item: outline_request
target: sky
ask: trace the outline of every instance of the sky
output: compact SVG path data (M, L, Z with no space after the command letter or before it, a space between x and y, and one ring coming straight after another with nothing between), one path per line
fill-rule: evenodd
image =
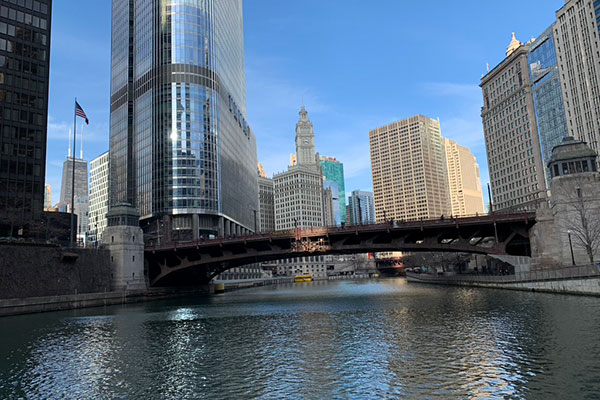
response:
M488 63L491 69L503 59L513 31L522 42L536 37L555 21L555 11L564 5L564 0L509 0L495 1L465 0L458 2L439 0L400 1L396 0L306 0L301 1L263 0L245 0L244 7L245 55L248 122L257 137L258 158L269 176L287 169L290 154L295 153L295 125L303 102L315 129L316 149L320 154L336 158L344 164L346 192L372 189L368 134L369 130L419 114L440 120L442 135L470 148L479 162L483 186L489 182L485 145L480 114L482 99L479 83ZM91 122L84 128L84 159L89 161L108 150L109 120L111 1L55 0L53 4L46 182L52 185L53 203L59 202L62 166L67 154L69 130L73 127L73 101L76 96ZM83 121L78 117L78 144Z

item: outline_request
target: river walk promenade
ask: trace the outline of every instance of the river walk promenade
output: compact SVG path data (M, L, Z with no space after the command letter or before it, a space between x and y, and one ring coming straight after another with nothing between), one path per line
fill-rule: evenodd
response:
M442 274L436 275L406 271L408 282L465 286L545 292L569 294L591 295L600 296L600 264L596 265L586 265L522 272L510 275L459 274Z

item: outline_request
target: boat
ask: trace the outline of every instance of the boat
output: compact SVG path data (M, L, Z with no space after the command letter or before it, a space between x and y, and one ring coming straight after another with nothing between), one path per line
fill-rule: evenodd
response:
M294 281L295 283L312 282L313 280L312 275L310 274L303 274L299 275L296 275Z

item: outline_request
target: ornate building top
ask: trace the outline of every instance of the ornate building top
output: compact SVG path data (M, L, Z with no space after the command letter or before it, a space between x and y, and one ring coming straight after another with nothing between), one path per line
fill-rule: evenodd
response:
M317 164L315 156L315 145L313 124L308 118L307 111L303 105L299 113L300 118L296 126L296 153L298 165L313 165Z
M506 56L508 57L522 45L522 43L518 40L517 40L514 31L512 34L512 39L506 51Z

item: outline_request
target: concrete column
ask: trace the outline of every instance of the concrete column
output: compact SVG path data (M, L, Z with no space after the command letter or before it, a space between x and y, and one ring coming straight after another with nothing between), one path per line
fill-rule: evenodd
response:
M197 214L192 214L192 239L195 241L199 239L199 215Z
M218 236L222 237L225 236L225 219L222 217L218 217L217 225L218 232Z
M228 220L224 219L223 218L224 224L224 236L227 237L231 234L230 226L230 222Z

